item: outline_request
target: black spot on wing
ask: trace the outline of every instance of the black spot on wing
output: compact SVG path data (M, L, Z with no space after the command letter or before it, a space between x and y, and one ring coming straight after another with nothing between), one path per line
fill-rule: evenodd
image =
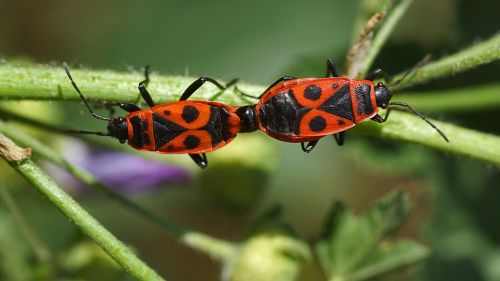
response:
M326 127L327 126L326 121L323 117L318 115L310 120L309 125L311 131L315 132L319 132L323 131Z
M183 143L187 149L193 149L199 146L200 142L201 142L199 137L192 135L188 135L190 136L187 136Z
M190 123L194 121L198 118L200 113L196 107L188 105L183 108L183 111L181 116L184 121L188 123Z
M158 115L153 112L153 129L155 140L155 147L157 150L167 143L187 130L187 129L175 123L165 119Z
M316 85L308 85L304 91L304 96L306 99L313 100L313 101L317 100L321 97L322 91L320 87Z
M349 120L354 121L354 116L352 106L352 102L350 93L349 88L349 84L345 84L341 89L336 92L322 104L319 108L324 111L338 116Z

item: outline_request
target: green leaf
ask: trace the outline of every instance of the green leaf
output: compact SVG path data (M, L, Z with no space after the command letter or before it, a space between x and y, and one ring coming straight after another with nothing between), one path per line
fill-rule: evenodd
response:
M402 224L410 209L410 204L407 194L399 190L391 193L380 201L367 212L359 216L346 209L339 203L335 204L325 226L323 234L314 247L319 258L323 269L330 279L341 279L358 270L360 265L375 251L384 235L397 228Z
M387 242L381 243L376 251L361 265L359 269L350 275L347 279L355 281L365 280L401 267L413 264L426 258L430 253L429 249L425 246L413 241L401 239L395 242Z

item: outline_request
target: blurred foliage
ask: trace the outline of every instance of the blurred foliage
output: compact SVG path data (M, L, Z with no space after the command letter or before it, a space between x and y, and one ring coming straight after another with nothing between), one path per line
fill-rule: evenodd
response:
M323 140L311 155L304 155L297 145L258 140L254 149L252 136L239 136L227 148L248 156L248 163L214 153L209 155L213 170L197 173L197 180L188 185L175 187L136 199L150 208L192 227L225 239L233 239L253 221L258 209L279 203L283 208L287 219L273 217L242 239L240 261L224 267L224 275L229 281L243 265L242 260L256 257L244 247L263 247L258 251L266 260L283 259L280 276L304 280L324 280L321 270L304 262L309 259L303 250L304 243L321 231L323 218L334 201L341 200L345 208L341 213L359 223L372 211L366 207L394 186L403 186L413 206L400 229L383 242L371 237L372 255L355 263L358 276L369 276L374 268L390 268L395 263L383 256L397 257L396 264L403 262L410 248L416 253L427 254L424 244L432 251L425 264L402 275L379 275L376 280L500 280L500 248L499 191L500 174L497 168L478 161L438 153L413 145L348 136L346 146L338 149L331 140ZM312 1L305 5L302 1L272 2L263 0L250 2L158 1L139 2L107 1L63 2L51 0L42 2L22 1L0 1L0 53L6 57L38 62L67 61L96 68L137 70L145 64L152 64L155 71L172 74L206 75L225 79L238 78L267 85L283 74L298 76L323 76L326 56L334 57L342 69L344 58L359 24L369 14L371 1ZM101 254L95 245L81 239L73 225L35 192L4 163L0 161L0 177L11 190L26 219L59 260L48 264L39 264L16 228L8 211L0 203L0 280L72 280L97 280L96 276L114 280L130 280ZM392 74L404 71L429 52L437 57L457 51L500 30L500 25L496 19L500 4L497 0L463 1L416 0L374 63ZM77 199L113 232L136 249L142 258L170 280L218 280L221 268L218 264L167 236L155 226L125 211L114 203L93 194L79 194ZM477 86L498 82L500 63L495 63L416 87L411 90L445 95L466 86L472 100L488 90ZM493 134L500 134L498 123L499 107L485 104L451 111L434 111L432 95L427 102L415 106L431 112L430 116ZM93 122L80 104L39 104L15 102L8 105L50 122L61 121L70 127L102 129L102 124ZM92 146L102 145L166 161L191 165L184 157L158 156L136 151L107 140L89 138ZM58 148L55 135L49 132L28 131L54 148ZM268 245L287 240L285 253ZM252 157L264 157L269 166L257 166ZM198 191L209 195L212 203L207 204ZM446 96L439 96L439 102L446 102ZM360 8L367 14L358 17ZM300 236L291 230L292 223ZM299 275L297 263L303 271Z
M233 281L250 281L254 280L271 281L283 281L296 280L304 264L310 261L311 255L307 244L298 235L288 222L285 221L281 215L281 210L275 207L264 213L250 228L247 235L241 243L240 248L237 255L225 265L222 276L222 280Z
M315 245L316 253L328 280L365 280L394 269L414 263L428 256L428 250L423 246L415 242L403 240L385 241L386 235L398 228L403 224L410 210L410 205L408 195L399 190L388 195L365 213L359 216L354 215L339 202L334 205L323 229L323 233Z

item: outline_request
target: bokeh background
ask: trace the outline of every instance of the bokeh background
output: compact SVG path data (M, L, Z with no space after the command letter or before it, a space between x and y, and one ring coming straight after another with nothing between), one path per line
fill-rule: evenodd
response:
M297 145L280 143L258 134L254 136L239 136L230 146L243 166L246 157L265 157L269 167L244 181L238 171L221 165L218 174L190 170L191 180L163 184L153 191L134 192L134 199L159 213L173 218L180 223L221 238L238 239L248 223L267 207L278 204L282 206L287 219L304 238L311 239L319 233L323 219L335 199L360 212L395 186L410 191L413 210L405 226L397 235L415 238L431 248L434 254L405 277L417 280L500 280L500 174L497 168L478 161L446 154L414 145L347 135L346 146L338 148L332 140L323 140L310 155L305 155ZM346 0L282 1L157 1L58 1L0 0L0 55L6 58L56 64L66 60L73 65L124 71L137 70L149 63L156 73L196 76L205 75L225 80L237 77L246 82L268 85L284 74L296 76L323 76L326 57L333 57L342 68L352 41L359 1ZM498 32L500 3L496 0L469 1L465 0L416 0L375 63L390 73L397 73L410 67L427 53L437 57L451 53ZM171 280L218 280L221 268L215 261L180 244L161 229L98 194L72 189L75 198L122 240L133 246L146 262ZM3 185L8 185L26 218L48 246L66 260L78 246L87 254L97 251L72 224L4 163L0 163L0 175ZM462 112L424 112L434 118L494 134L500 134L498 123L499 108ZM32 108L44 118L76 127L98 126L84 110L82 104L74 103L69 111L56 102L50 104L18 103L19 108ZM500 63L493 63L468 72L420 86L416 90L438 90L498 82ZM127 276L111 266L107 258L101 258L75 268L72 277L84 280L127 280ZM28 251L22 239L16 235L4 206L0 203L0 251ZM77 139L53 136L39 131L29 131L39 137L53 139L53 145L70 157L83 146L97 147L95 142L76 143ZM319 269L311 263L301 275L301 280L323 280ZM227 157L221 152L209 153L213 165ZM122 146L120 150L133 153L129 147ZM69 186L70 182L61 179L62 184Z

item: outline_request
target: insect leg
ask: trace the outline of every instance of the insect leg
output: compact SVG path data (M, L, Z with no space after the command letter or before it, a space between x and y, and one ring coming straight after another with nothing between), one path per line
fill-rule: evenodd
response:
M199 167L203 169L207 167L208 165L208 163L207 158L205 153L201 154L188 154L191 158Z
M216 94L207 100L209 101L213 101L219 97L219 96L223 94L226 89L236 84L239 80L239 78L233 78L227 83L226 84L224 90L221 91ZM235 87L235 91L239 93L244 96L248 96L237 89L237 87Z
M281 77L267 88L260 96L254 96L246 93L240 90L239 88L235 87L235 91L239 93L240 95L258 100L270 89L276 85L284 81L297 79L291 76L284 76L282 77Z
M324 77L340 77L340 76L337 69L335 64L332 58L328 58L327 61L327 65L326 76Z
M307 144L303 142L301 142L301 146L302 150L306 153L310 153L314 148L319 141L320 140L317 140L309 142Z
M221 90L225 90L225 87L215 80L211 78L207 77L201 77L196 80L190 85L186 89L179 100L179 101L183 101L186 100L198 90L204 83L208 81L216 86Z
M258 100L260 99L259 97L248 94L240 90L239 88L235 87L235 91L239 94L243 96Z
M259 99L270 89L276 85L284 81L286 81L296 79L295 77L290 76L286 75L286 76L281 77L268 87L259 97Z
M341 146L344 144L345 138L345 131L343 131L333 135L334 138L338 145Z
M141 108L135 104L131 103L118 103L115 105L126 111L130 113L141 110Z
M240 78L235 78L231 79L228 83L226 83L225 87L226 89L238 83L239 79Z
M372 81L376 79L381 77L382 78L388 83L389 83L391 79L387 73L383 70L379 68L377 68L366 75L365 80L369 80Z
M139 83L138 88L141 95L145 102L151 107L152 107L155 105L151 97L151 96L147 90L146 87L149 83L149 78L150 66L148 65L146 65L144 69L144 73L145 79Z
M370 119L378 123L382 123L386 122L388 118L391 111L392 110L396 108L394 108L388 107L386 111L386 115L383 117L378 114L377 114Z

